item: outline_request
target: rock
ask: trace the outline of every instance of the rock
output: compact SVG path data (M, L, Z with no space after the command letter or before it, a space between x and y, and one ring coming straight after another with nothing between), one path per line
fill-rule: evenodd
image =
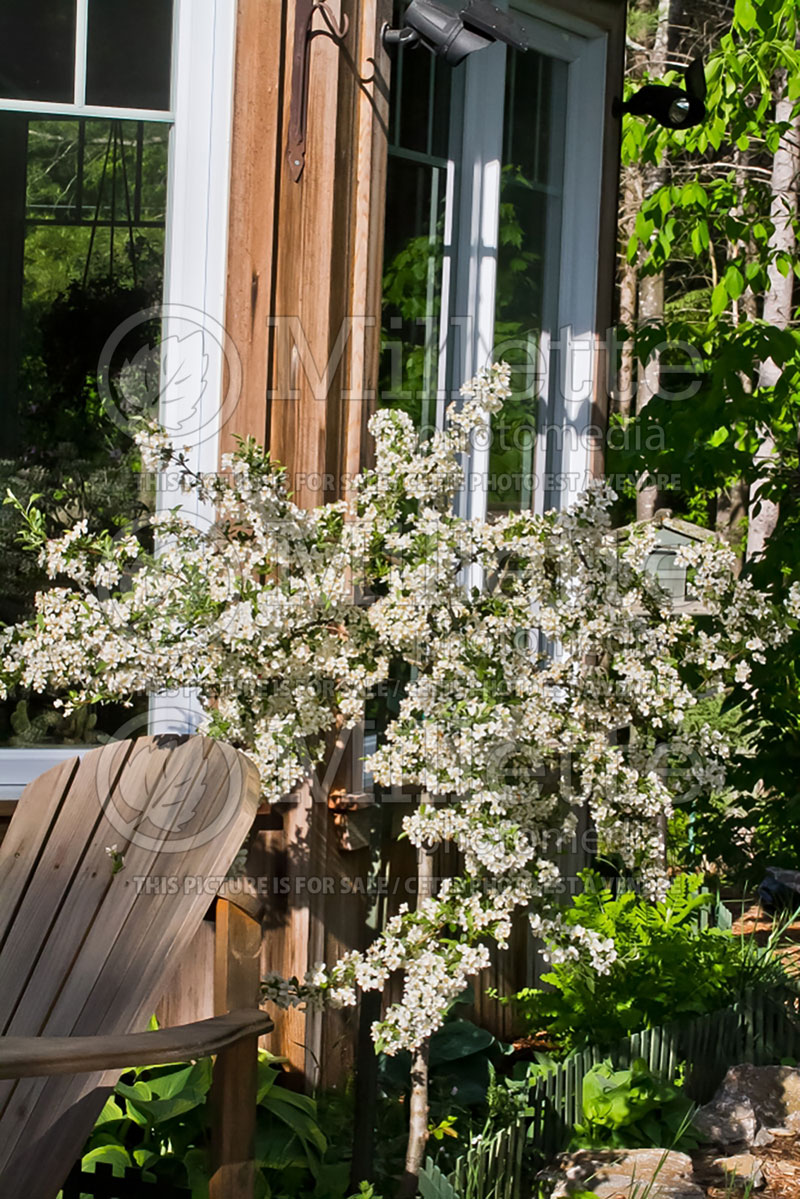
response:
M720 1146L742 1142L748 1145L752 1145L756 1136L757 1124L755 1112L749 1100L736 1094L718 1092L714 1099L708 1104L698 1109L693 1118L694 1127L705 1137Z
M771 1143L773 1137L800 1132L800 1069L786 1066L757 1066L742 1064L729 1069L713 1100L699 1109L694 1118L695 1126L719 1146L742 1141L749 1146L761 1146Z
M766 1180L762 1168L763 1162L758 1159L751 1154L745 1153L715 1159L713 1164L724 1172L727 1179L733 1179L734 1183L744 1188L749 1184L752 1189L759 1189L764 1187Z
M653 1184L647 1199L705 1199L705 1191L692 1180L692 1160L687 1154L652 1148L628 1150L583 1150L560 1157L555 1175L556 1184L550 1199L566 1199L576 1192L586 1189L591 1191L600 1199L633 1199L645 1192L648 1186Z
M777 910L788 910L793 911L797 908L800 897L800 872L773 867L769 867L765 878L758 887L758 893L764 908L769 912L773 912Z

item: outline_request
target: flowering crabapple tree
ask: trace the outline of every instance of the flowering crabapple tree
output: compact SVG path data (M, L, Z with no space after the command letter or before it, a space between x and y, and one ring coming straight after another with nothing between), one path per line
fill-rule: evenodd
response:
M241 748L258 765L266 800L284 797L322 758L330 729L359 722L367 696L399 661L410 668L410 682L369 768L379 785L416 787L421 799L404 821L405 834L418 850L455 846L461 872L392 917L366 951L314 966L303 981L268 978L264 994L284 1003L356 1004L359 992L383 989L392 974L402 976L402 995L373 1026L374 1043L389 1055L406 1048L420 1055L454 997L489 963L489 944L507 945L514 913L523 908L554 959L586 955L600 972L615 959L614 943L562 918L558 856L574 836L582 809L587 811L606 850L615 852L653 898L665 892L663 827L688 773L694 786L719 789L736 748L723 733L684 718L702 698L749 688L750 663L787 637L800 612L800 595L781 610L745 578L736 578L734 554L713 539L679 551L688 568L688 590L705 615L679 613L645 565L655 533L645 525L620 534L611 527L612 491L598 483L562 512L514 512L486 522L457 515L455 505L472 437L486 437L490 420L509 394L507 366L483 370L449 409L447 426L421 442L407 414L385 409L372 418L376 465L359 476L348 499L306 511L291 501L283 469L252 441L242 442L216 476L197 476L160 430L150 427L138 437L144 470L173 471L215 514L206 530L179 509L153 517L159 545L153 553L134 535L90 535L84 523L49 541L35 503L21 509L25 537L53 581L36 599L35 618L0 633L1 686L60 692L67 707L169 688L195 688L205 714L201 730ZM677 777L660 767L666 743L688 765ZM418 1120L418 1144L407 1165L418 1170L427 1126Z

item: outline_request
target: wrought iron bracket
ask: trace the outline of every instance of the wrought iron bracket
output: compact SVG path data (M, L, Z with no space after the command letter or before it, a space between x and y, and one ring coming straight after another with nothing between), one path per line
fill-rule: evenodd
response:
M349 32L349 18L345 14L339 22L326 0L297 0L296 5L290 105L290 116L286 154L291 177L295 183L300 180L305 164L309 76L309 52L311 39L318 34L330 37L340 44ZM320 12L328 29L313 30L312 25L315 12Z

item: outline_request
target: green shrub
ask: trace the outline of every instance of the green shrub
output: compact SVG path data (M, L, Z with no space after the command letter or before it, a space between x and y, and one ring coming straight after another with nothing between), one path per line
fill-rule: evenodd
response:
M108 1163L120 1171L138 1167L146 1178L190 1188L194 1199L205 1199L208 1194L209 1164L208 1095L212 1077L212 1061L204 1059L195 1063L137 1068L125 1072L106 1103L81 1157L84 1169L92 1170L97 1162ZM295 1195L321 1199L343 1199L348 1193L349 1163L330 1161L328 1140L321 1128L314 1099L290 1090L280 1083L280 1059L259 1051L257 1117L255 1153L257 1168L255 1199L294 1199ZM372 1194L368 1187L362 1195Z
M614 941L618 957L607 974L599 975L584 958L557 963L544 978L555 990L524 989L513 998L529 1032L547 1029L566 1050L590 1044L608 1048L634 1031L687 1019L731 1005L747 990L774 987L788 982L785 967L776 952L776 938L763 950L750 938L737 937L728 929L701 926L699 911L712 903L710 895L700 892L701 877L682 875L674 880L664 901L654 904L629 891L615 898L597 873L587 870L581 875L585 890L575 898L564 918L573 925L580 925Z
M643 1059L637 1059L629 1069L615 1071L609 1061L597 1065L584 1076L582 1092L583 1124L575 1126L574 1146L593 1148L634 1148L651 1146L687 1149L696 1147L699 1142L691 1124L692 1104L677 1086L664 1081L651 1072Z

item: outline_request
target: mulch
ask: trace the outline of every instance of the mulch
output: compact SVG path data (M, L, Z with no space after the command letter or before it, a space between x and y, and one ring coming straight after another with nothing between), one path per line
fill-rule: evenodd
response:
M772 1145L751 1151L760 1163L767 1183L763 1188L753 1192L753 1199L797 1199L800 1194L800 1143L796 1136L776 1138ZM737 1192L726 1186L722 1172L713 1166L713 1161L723 1154L719 1148L705 1147L692 1152L694 1180L705 1189L708 1199L731 1199ZM737 1147L731 1145L723 1155L732 1155L737 1151ZM738 1195L743 1194L743 1190L738 1188ZM743 1145L740 1150L746 1151Z
M745 909L744 905L745 901L740 901L738 905L728 899L725 904L735 915L737 911L742 913L733 922L732 931L740 935L753 937L756 943L763 947L768 941L774 929L774 918L766 913L759 904L750 902ZM782 949L780 953L800 967L800 918L787 926L783 938L791 944Z

